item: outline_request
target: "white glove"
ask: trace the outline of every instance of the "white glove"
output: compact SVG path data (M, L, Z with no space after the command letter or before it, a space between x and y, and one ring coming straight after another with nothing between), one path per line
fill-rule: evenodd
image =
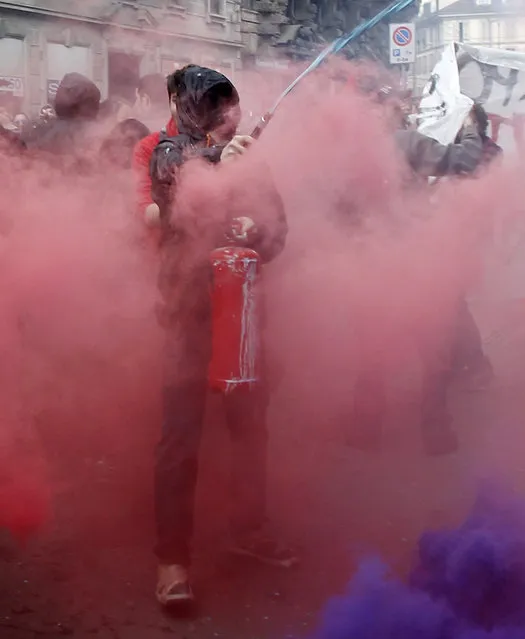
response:
M226 162L232 159L245 153L254 141L253 137L246 135L237 135L226 145L221 154L221 162Z
M252 240L257 232L257 229L254 221L248 217L237 217L232 220L231 239L243 242L248 242Z
M160 222L160 210L159 206L155 203L150 203L146 208L144 212L144 218L147 226L150 227L158 226Z

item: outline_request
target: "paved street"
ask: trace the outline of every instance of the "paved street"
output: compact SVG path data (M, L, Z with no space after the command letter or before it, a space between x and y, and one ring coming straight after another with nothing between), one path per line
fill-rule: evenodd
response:
M251 639L299 636L311 631L321 604L349 579L358 556L377 551L401 574L407 568L418 534L428 526L452 524L461 519L471 503L478 480L501 474L519 485L525 472L521 447L525 381L521 353L525 343L523 307L518 301L480 321L498 376L492 389L484 395L454 392L452 402L462 445L460 454L440 459L427 459L420 453L416 419L417 406L410 388L398 389L391 402L382 454L369 455L348 449L344 443L344 424L334 420L320 425L318 415L305 415L292 421L285 380L272 406L272 467L270 485L273 518L286 537L301 545L303 565L295 571L281 572L229 559L220 552L226 518L227 452L219 408L211 399L199 499L196 583L200 604L194 619L174 619L161 614L154 601L155 565L150 552L152 542L150 492L149 446L153 446L155 420L150 414L151 436L130 437L131 443L115 443L111 451L92 450L89 460L69 440L71 460L54 468L55 515L46 528L24 548L16 547L5 533L0 542L0 625L2 639L21 639L45 636L106 637L155 639L171 634L180 637L235 637ZM136 414L135 422L143 422L144 415Z

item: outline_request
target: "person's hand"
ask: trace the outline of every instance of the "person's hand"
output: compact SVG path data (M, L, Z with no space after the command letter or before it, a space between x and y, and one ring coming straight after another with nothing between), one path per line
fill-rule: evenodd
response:
M250 243L254 238L257 232L257 228L252 218L242 216L233 219L231 230L229 234L230 239L244 243L242 244Z
M464 120L463 127L476 127L477 129L477 121L473 109L471 109Z
M148 227L154 227L160 225L160 210L159 206L155 203L150 203L145 209L144 214L144 218L146 223Z
M254 140L250 135L237 135L226 145L221 154L221 162L227 162L245 153L248 148L253 144Z

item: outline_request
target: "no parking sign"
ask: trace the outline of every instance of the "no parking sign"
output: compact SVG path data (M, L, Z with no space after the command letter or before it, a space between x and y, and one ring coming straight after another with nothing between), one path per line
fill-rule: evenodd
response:
M415 62L415 27L414 23L405 23L403 24L389 24L389 38L390 64L406 64Z

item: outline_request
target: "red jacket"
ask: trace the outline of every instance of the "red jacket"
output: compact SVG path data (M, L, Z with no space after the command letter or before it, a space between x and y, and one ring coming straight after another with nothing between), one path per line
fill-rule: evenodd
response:
M151 194L152 184L150 173L150 163L153 151L158 144L162 133L161 131L152 133L148 136L142 139L136 146L133 153L133 168L136 176L137 194L137 203L139 211L143 214L147 206L153 203ZM168 136L172 137L178 134L177 126L172 117L164 130Z

